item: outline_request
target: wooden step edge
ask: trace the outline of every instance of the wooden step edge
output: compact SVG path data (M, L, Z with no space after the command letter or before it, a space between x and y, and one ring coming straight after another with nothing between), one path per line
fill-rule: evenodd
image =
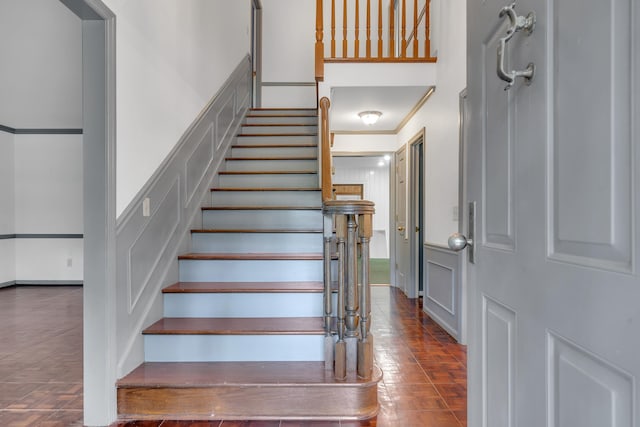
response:
M240 133L236 136L240 137L304 137L309 136L316 137L319 135L316 133L310 133L263 133L262 134Z
M272 111L270 110L277 111L316 111L319 109L315 108L307 108L303 107L299 108L287 107L253 107L248 110L251 111Z
M119 388L146 387L152 388L161 387L206 387L222 385L251 385L296 386L324 387L328 386L347 387L359 387L378 382L382 378L382 373L378 365L374 364L374 371L370 379L363 379L354 374L349 375L345 381L336 381L332 375L326 375L324 361L293 361L235 362L230 362L144 362L127 375L117 380L115 385Z
M311 171L297 170L295 171L220 171L218 175L305 175L318 174L318 171Z
M262 192L267 191L313 191L317 192L322 190L319 188L291 187L275 188L233 188L229 188L215 187L210 190L213 191L258 191Z
M287 115L281 114L249 114L245 115L245 118L317 118L318 114L313 110L314 114L285 114Z
M285 252L279 253L230 253L189 253L177 256L179 260L236 260L240 261L265 260L290 260L295 261L299 260L303 261L307 260L314 261L323 259L323 253L289 253Z
M318 145L315 143L306 143L304 144L263 144L259 145L251 144L235 144L231 146L232 149L236 148L245 149L252 148L250 149L261 148L259 149L266 148L318 148Z
M312 123L308 124L304 123L245 123L241 126L246 127L305 127L303 126L310 127L316 127L317 125L316 123Z
M222 234L227 233L231 233L268 234L296 234L323 233L323 229L192 229L191 233L213 234L220 233Z
M142 335L320 335L324 334L323 317L300 317L236 318L169 318L165 316L142 331Z
M213 293L322 293L325 285L320 281L307 281L305 282L177 282L163 289L162 293L168 294ZM332 284L332 288L337 289L337 282Z
M228 161L286 161L309 160L318 160L318 158L314 156L289 157L283 157L273 156L271 157L226 157L225 160Z
M322 211L322 207L310 206L209 206L207 207L202 207L201 210L206 211L229 211L240 210L261 211L265 211L272 210L276 211L289 210L298 210L305 211L309 210Z

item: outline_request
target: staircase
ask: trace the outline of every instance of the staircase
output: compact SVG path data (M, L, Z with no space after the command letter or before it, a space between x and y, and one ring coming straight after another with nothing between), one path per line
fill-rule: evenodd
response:
M371 379L363 380L353 375L342 381L335 381L331 361L325 365L325 344L323 292L323 220L321 191L318 186L317 110L257 109L250 112L211 193L211 205L202 209L202 229L192 230L191 253L179 256L180 282L164 289L164 317L144 330L145 362L117 383L118 419L187 419L191 420L230 419L364 419L377 413L377 383L382 373L376 368Z

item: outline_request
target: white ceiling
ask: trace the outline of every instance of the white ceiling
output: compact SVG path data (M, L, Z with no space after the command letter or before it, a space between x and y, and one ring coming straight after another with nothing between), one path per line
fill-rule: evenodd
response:
M390 86L386 87L335 87L331 89L330 127L332 132L393 132L398 126L412 111L430 89L430 86ZM376 110L382 112L380 120L374 125L364 125L357 113L367 110Z

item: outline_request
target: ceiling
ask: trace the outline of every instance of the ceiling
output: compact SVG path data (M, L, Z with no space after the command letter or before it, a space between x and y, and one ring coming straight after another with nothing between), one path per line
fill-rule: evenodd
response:
M395 132L399 125L411 114L415 111L415 107L422 102L432 86L387 86L385 87L335 87L331 89L330 123L331 131L335 133L370 132ZM367 110L376 110L382 112L382 116L376 124L366 125L358 118L358 113Z

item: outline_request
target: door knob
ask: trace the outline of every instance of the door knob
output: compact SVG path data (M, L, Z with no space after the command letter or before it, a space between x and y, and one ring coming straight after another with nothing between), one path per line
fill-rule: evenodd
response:
M450 235L448 242L448 247L454 251L460 251L468 246L473 248L473 240L466 237L462 234L457 232Z
M399 226L398 225L397 230L401 232L405 230L405 227L401 226Z

